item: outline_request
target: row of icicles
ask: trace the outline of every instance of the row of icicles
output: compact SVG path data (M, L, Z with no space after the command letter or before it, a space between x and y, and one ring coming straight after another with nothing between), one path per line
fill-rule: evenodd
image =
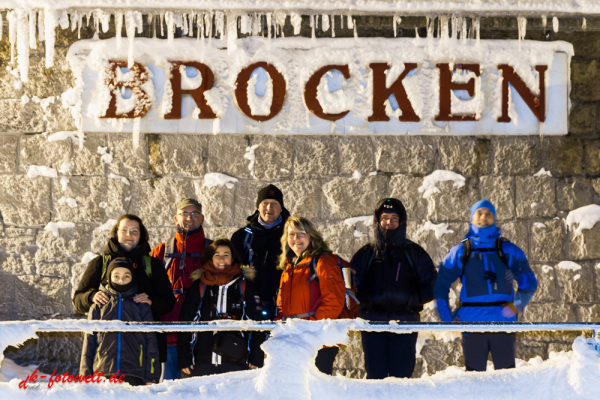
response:
M75 30L79 33L82 27L92 25L96 32L108 33L111 17L114 17L116 32L122 32L124 24L129 47L128 64L133 65L133 44L136 33L144 33L144 17L153 37L160 31L160 36L165 37L165 26L167 40L171 41L175 38L176 30L180 29L182 35L204 39L218 38L227 40L228 49L234 49L238 33L245 35L270 37L284 37L283 27L288 19L293 28L294 35L300 35L302 20L301 14L290 12L248 13L215 11L180 13L168 11L157 14L144 14L139 11L105 11L98 9L83 12L76 10L25 10L20 9L7 11L9 39L11 46L11 64L15 66L15 52L21 82L28 82L29 50L37 48L37 40L45 43L46 68L51 68L54 63L55 28ZM480 39L480 17L440 16L436 18L427 17L427 37L433 38L437 30L437 37L443 39ZM340 20L339 28L353 29L354 36L358 37L356 25L352 15L323 15L308 15L313 39L319 26L322 32L331 32L331 37L335 37L336 18ZM527 17L517 17L518 35L519 41L525 38ZM392 19L394 37L401 20L401 16L395 14ZM553 31L558 32L558 20L555 16L552 21ZM121 45L122 34L116 35L117 45ZM542 26L546 26L546 16L542 16ZM583 18L582 29L586 30L586 19ZM0 12L0 26L4 25ZM415 27L415 37L420 36ZM0 41L2 38L2 29L0 29Z

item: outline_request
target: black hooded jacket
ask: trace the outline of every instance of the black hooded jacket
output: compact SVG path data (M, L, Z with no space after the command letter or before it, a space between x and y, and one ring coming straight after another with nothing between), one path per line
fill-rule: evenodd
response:
M357 289L356 293L360 302L359 317L374 321L402 320L409 321L416 321L420 320L419 313L423 309L423 305L433 300L433 291L437 273L433 262L427 253L422 247L406 238L406 214L401 206L400 224L398 228L386 232L380 226L377 216L374 217L375 243L365 245L353 256L351 263L356 271Z
M175 303L175 298L172 292L171 284L161 261L155 258L151 258L151 278L146 274L143 257L150 254L150 247L147 242L141 243L130 252L126 252L115 239L109 239L103 254L110 255L112 260L118 257L125 257L130 259L139 267L135 269L135 281L138 287L138 292L147 294L152 302L151 309L155 320L159 320L159 316L170 311ZM92 298L100 289L100 285L109 283L106 275L101 283L103 264L103 256L98 256L89 262L81 278L73 297L73 303L76 313L87 314L93 303Z
M266 320L273 319L276 314L276 293L279 287L282 270L277 269L279 256L281 252L281 238L286 220L289 216L287 209L283 208L281 214L282 222L268 230L260 224L258 211L247 218L249 222L247 226L236 231L232 236L231 240L237 253L241 258L242 264L254 266L257 275L254 280L248 282L246 290L247 315L254 320ZM250 260L250 247L253 253L252 260ZM247 245L245 243L247 239L252 241Z

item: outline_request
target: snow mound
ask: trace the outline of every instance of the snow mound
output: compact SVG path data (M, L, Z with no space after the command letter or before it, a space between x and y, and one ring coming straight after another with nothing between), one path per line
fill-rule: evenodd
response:
M228 189L233 189L235 183L240 182L237 178L227 175L220 173L208 173L204 175L204 180L203 187L210 188L218 186L224 186Z
M600 205L591 204L572 211L570 211L566 219L566 223L570 230L574 228L572 227L576 224L578 225L574 232L576 235L580 235L584 229L592 229L599 220L600 222Z
M424 178L423 185L418 188L418 192L423 193L423 198L427 198L431 197L435 193L439 193L441 192L437 185L439 182L448 181L454 181L454 188L462 188L465 184L465 178L461 175L451 171L441 170L437 170L432 173Z

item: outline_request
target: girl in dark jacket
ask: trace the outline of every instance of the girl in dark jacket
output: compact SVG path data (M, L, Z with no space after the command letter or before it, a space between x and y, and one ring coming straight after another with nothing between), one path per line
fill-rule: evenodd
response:
M420 313L424 304L433 300L433 292L436 276L436 270L432 260L423 248L406 238L406 212L400 200L392 198L382 199L377 205L374 214L374 225L375 243L363 246L352 258L351 263L356 270L357 296L360 302L359 309L359 317L371 321L388 322L394 320L416 322L420 320ZM399 377L408 377L412 375L416 359L415 353L417 333L405 334L361 332L362 342L368 379L382 379L388 376Z
M203 258L203 268L193 272L191 276L194 282L188 291L180 313L180 321L189 321L240 320L247 319L244 297L246 280L253 278L254 269L242 268L237 257L234 253L232 243L227 239L218 239L206 248ZM182 332L178 334L178 368L188 375L199 376L248 369L248 350L249 332L221 331L219 332L204 332L196 333Z
M102 255L90 260L81 278L73 297L73 303L75 312L86 315L93 304L100 306L107 304L110 298L100 287L108 284L107 267L110 261L116 258L123 257L130 259L140 267L135 270L135 279L139 292L133 297L133 301L139 303L145 303L150 306L154 320L160 320L159 316L169 312L175 304L175 298L172 292L171 284L160 260L149 256L150 251L148 232L139 217L130 214L126 214L121 216L111 230L110 237ZM161 362L166 361L166 337L159 333L158 337L161 353Z

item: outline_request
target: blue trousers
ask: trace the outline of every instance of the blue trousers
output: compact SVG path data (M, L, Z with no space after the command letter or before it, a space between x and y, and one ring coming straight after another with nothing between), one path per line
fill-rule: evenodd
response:
M168 345L167 348L167 360L163 366L163 370L162 381L167 380L181 379L181 372L178 368L177 362L177 358L178 350L177 345Z
M408 378L412 376L416 361L416 357L415 353L416 349L417 333L405 334L399 334L384 332L361 332L363 350L367 375L367 379L382 379L389 376L393 377Z
M500 369L515 368L515 346L516 334L500 333L470 333L468 334L463 334L462 340L463 352L465 360L465 366L467 371L486 371L488 354L491 353L493 363L496 370Z

